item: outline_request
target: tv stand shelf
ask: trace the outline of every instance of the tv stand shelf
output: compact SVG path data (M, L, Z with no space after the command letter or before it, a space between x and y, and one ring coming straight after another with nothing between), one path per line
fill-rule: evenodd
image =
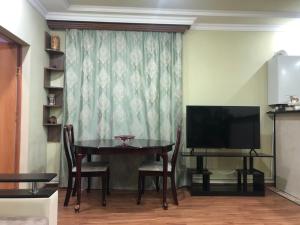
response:
M209 196L216 195L228 195L257 196L264 196L265 192L264 181L264 173L258 170L253 167L253 159L259 157L263 157L272 158L273 155L262 153L258 153L253 150L249 152L233 151L216 151L212 152L194 151L193 150L189 152L185 151L180 154L184 157L197 157L197 168L193 169L188 169L188 173L191 181L191 195L201 196L205 195ZM203 157L234 157L243 158L243 169L236 169L237 177L237 184L210 184L210 175L212 174L208 169L203 167ZM203 181L202 183L193 183L193 175L202 175ZM248 174L253 176L253 183L248 185L247 179Z
M273 157L273 155L269 154L262 153L256 152L257 153L253 152L250 156L249 152L228 151L224 151L220 152L216 151L212 152L210 151L206 152L202 151L185 151L181 153L182 156L187 157L248 157L246 158L255 157Z

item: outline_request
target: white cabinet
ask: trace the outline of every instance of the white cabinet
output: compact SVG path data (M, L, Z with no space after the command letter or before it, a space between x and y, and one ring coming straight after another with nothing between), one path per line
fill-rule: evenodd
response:
M276 173L277 173L276 180L276 187L280 190L300 200L300 141L299 137L300 129L300 113L285 113L276 115Z
M287 104L289 101L289 96L295 96L300 97L300 57L296 56L276 55L268 62L268 105Z

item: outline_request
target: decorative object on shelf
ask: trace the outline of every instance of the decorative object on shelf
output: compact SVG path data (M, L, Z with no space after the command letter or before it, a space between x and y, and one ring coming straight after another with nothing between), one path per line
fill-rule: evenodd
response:
M57 118L54 116L52 116L48 118L48 123L51 124L57 124Z
M128 141L135 138L135 136L131 135L120 135L113 137L118 140L121 140L122 141L122 145L126 146Z
M58 35L51 35L51 49L58 50L60 50L60 39Z
M294 110L300 110L300 105L295 105L294 108Z
M287 104L282 104L276 105L273 111L274 112L280 112L293 111L300 110L300 104L299 97L297 96L292 95L290 96L286 96L290 99L289 100Z
M285 107L287 106L284 105L276 105L275 107L275 111L285 111Z
M52 106L55 105L55 94L49 93L48 96L48 104Z
M289 96L289 101L288 105L295 105L299 104L299 98L296 96Z
M277 52L275 52L274 56L281 56L279 55L287 56L288 55L286 51L284 50L280 50Z

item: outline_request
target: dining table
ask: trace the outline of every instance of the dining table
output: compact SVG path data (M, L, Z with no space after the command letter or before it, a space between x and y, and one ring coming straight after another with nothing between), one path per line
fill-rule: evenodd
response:
M123 154L127 154L131 155L135 154L146 155L152 154L153 155L158 155L162 158L163 168L163 174L162 205L163 209L168 209L167 196L167 172L168 166L168 152L172 150L173 142L169 141L160 140L142 139L132 139L124 141L116 139L99 139L97 140L83 140L74 142L74 146L76 161L76 190L81 190L81 171L82 159L87 155L104 155ZM77 202L74 209L76 213L80 211L81 191L77 191Z

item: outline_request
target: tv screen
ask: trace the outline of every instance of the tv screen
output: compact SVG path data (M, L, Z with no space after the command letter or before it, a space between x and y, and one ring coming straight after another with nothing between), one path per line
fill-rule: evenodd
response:
M260 149L260 108L255 106L187 106L186 111L186 124L187 148L217 148L240 149Z

